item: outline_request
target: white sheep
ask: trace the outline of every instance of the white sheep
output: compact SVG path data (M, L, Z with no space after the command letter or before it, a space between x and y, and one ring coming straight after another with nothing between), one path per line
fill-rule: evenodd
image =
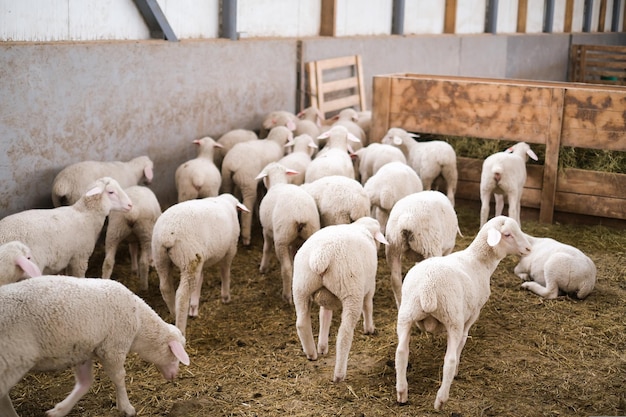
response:
M370 200L362 185L358 181L339 175L331 175L319 179L313 182L300 185L304 190L311 194L315 201L320 215L321 226L325 227L330 225L345 224L351 223L362 217L369 216L371 211Z
M234 129L225 133L216 140L221 146L214 149L214 161L216 166L221 169L223 159L227 152L238 143L250 141L254 140L258 140L258 136L254 131L246 129Z
M260 137L265 138L267 133L277 126L283 126L288 128L292 132L296 130L298 120L299 120L297 116L291 112L283 110L276 110L278 111L273 111L267 114L262 123Z
M198 317L199 301L203 279L203 268L219 263L221 275L221 299L224 304L230 302L230 272L232 261L236 254L240 230L236 209L249 210L230 194L222 194L216 197L184 201L174 205L165 210L155 223L152 236L152 247L155 267L159 277L161 294L178 328L185 334L187 316ZM174 292L174 280L173 269L174 265L180 270L180 280L178 288Z
M155 364L165 379L172 380L178 375L179 362L189 365L189 358L184 348L185 340L178 328L164 322L145 302L120 283L111 280L85 279L63 276L41 276L0 287L0 376L0 414L4 417L17 417L9 397L9 391L29 371L42 371L59 370L74 367L76 380L75 386L69 395L46 413L48 417L64 417L88 390L93 380L92 361L97 358L115 386L117 408L127 416L135 416L135 409L130 403L126 389L124 363L129 352L137 353L142 359Z
M353 145L353 149L357 150L364 146L368 146L368 139L364 131L358 123L359 117L359 113L352 108L347 108L342 110L335 116L331 119L332 123L331 128L335 126L343 126L353 135L359 139L359 142Z
M236 144L226 155L222 165L222 193L229 193L237 195L237 187L241 195L243 204L251 211L243 212L241 216L241 233L243 246L249 246L251 241L252 218L257 202L257 192L258 182L255 178L262 169L271 162L275 162L285 155L285 146L293 137L292 133L287 127L281 126L273 127L266 139Z
M111 211L129 211L132 207L132 202L116 180L109 177L103 177L94 182L77 202L70 206L63 206L50 209L30 209L10 215L0 220L0 244L15 240L19 240L31 249L34 262L44 274L55 274L65 270L66 274L78 277L84 277L88 267L88 262L101 232L106 218Z
M293 299L297 316L296 325L298 335L304 352L309 360L316 360L319 354L327 354L329 334L333 310L341 310L341 323L338 331L336 347L336 359L333 379L336 383L346 378L348 357L352 342L354 330L361 315L363 315L364 334L372 334L375 330L373 319L373 300L376 284L377 256L377 242L386 243L376 220L365 216L351 224L329 226L319 230L306 241L295 255L293 281ZM316 350L311 323L311 303L313 299L320 307L319 339Z
M367 146L360 149L354 152L355 166L355 176L358 172L358 178L361 183L365 184L369 178L375 174L382 166L390 162L400 162L407 164L406 158L400 149L392 145L377 143L372 143Z
M303 134L307 134L316 140L316 145L320 146L317 142L317 138L321 133L321 123L324 118L320 110L316 107L310 106L297 114L296 128L294 131L294 136L299 136Z
M318 152L316 156L311 162L305 174L305 182L309 183L325 176L336 175L341 175L353 179L355 178L353 164L350 156L348 153L348 141L356 143L361 142L343 126L335 126L318 137L327 139L326 144L321 152Z
M312 160L312 156L318 148L318 146L309 134L302 134L294 138L285 145L285 146L293 148L291 152L280 159L278 163L298 173L288 177L288 182L291 184L300 185L304 183L305 178L305 174Z
M595 286L597 269L593 261L579 249L550 238L542 238L525 235L532 247L532 251L521 258L513 273L524 280L531 280L522 284L523 288L527 289L544 298L552 299L557 298L560 292L567 294L575 293L578 299L584 299L589 295Z
M529 156L534 160L538 159L536 155L525 142L520 142L506 150L489 156L483 161L480 186L481 207L480 212L480 227L485 224L489 215L491 195L494 194L496 216L501 215L504 207L504 196L506 196L508 204L508 215L520 224L521 198L527 175L526 170L526 163Z
M116 180L122 188L126 188L130 186L144 183L149 185L153 178L153 163L148 156L140 156L126 162L116 161L84 161L69 165L60 171L54 179L52 187L52 200L54 207L65 205L72 205L82 196L90 185L98 179L104 177L110 177Z
M402 162L389 162L381 167L378 171L366 181L363 187L370 200L371 207L373 215L379 222L381 226L381 230L385 233L386 227L391 210L398 201L408 195L420 192L423 188L420 178L411 167Z
M175 183L178 194L178 202L184 201L197 198L214 197L218 195L221 184L221 174L214 162L214 150L223 146L210 137L204 137L193 141L193 143L199 146L197 157L181 164L175 171Z
M269 268L273 248L280 263L282 282L282 298L292 305L292 291L291 284L293 269L293 256L302 243L320 228L320 218L315 201L312 196L299 186L287 183L287 176L298 173L278 163L271 163L256 177L263 180L268 190L260 204L259 215L263 231L264 244L260 268L260 273L267 273Z
M131 270L138 273L139 281L139 288L144 291L148 289L148 281L149 267L152 261L152 251L151 247L152 233L155 222L161 214L161 207L155 194L148 187L137 185L126 188L125 191L133 203L131 210L127 212L112 211L109 215L109 222L106 230L105 245L105 256L102 268L102 278L107 279L111 277L114 266L117 249L121 242L127 239L130 254Z
M0 286L19 281L25 278L40 276L41 272L39 268L32 260L31 250L21 242L17 241L11 241L4 244L0 245Z
M400 404L408 401L408 385L406 376L409 354L409 344L412 326L416 324L420 330L432 333L447 331L447 347L444 359L442 382L434 403L434 409L441 409L449 397L449 390L452 382L458 371L461 353L467 340L470 328L478 318L481 310L490 296L490 279L501 259L510 254L525 255L531 251L530 244L514 220L502 215L489 221L479 232L471 244L465 249L446 256L429 258L413 266L406 275L402 289L402 302L399 308L397 323L398 344L395 356L397 400Z
M397 306L401 304L402 290L402 260L403 256L411 255L419 260L418 254L424 259L450 254L455 246L456 236L459 231L457 215L449 200L441 193L437 191L427 190L408 195L397 201L390 212L386 228L386 237L390 244L386 248L386 260L390 268L391 284Z
M423 142L419 142L414 139L418 135L413 135L400 128L390 128L382 140L382 143L389 144L399 147L405 155L408 163L417 173L422 181L425 190L429 190L433 189L433 184L440 175L446 181L446 195L454 207L455 195L457 185L458 177L456 154L451 145L443 141L436 140Z

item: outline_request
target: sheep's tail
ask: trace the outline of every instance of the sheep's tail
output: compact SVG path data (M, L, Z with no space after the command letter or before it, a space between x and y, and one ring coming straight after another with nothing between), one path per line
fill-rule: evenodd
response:
M326 272L330 265L332 260L331 256L331 252L328 247L319 247L312 251L310 255L309 262L309 266L312 271L318 275L322 275Z
M437 292L430 286L425 287L420 293L419 302L423 311L428 314L433 313L437 308L438 303L437 296Z
M501 180L501 176L503 171L503 167L500 165L498 164L493 166L491 171L493 176L493 178L496 182L497 183Z

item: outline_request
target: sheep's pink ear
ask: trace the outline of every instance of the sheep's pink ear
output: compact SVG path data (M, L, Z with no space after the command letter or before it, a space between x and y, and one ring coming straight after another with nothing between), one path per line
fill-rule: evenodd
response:
M420 137L420 135L418 134L412 133L408 133L409 135L410 136L415 139L421 138Z
M202 142L198 139L195 140L194 139L192 143L198 145L202 144L200 143Z
M334 116L329 120L335 121L339 120L339 115L336 115Z
M284 147L288 147L294 145L294 141L295 140L291 139L286 143L285 143Z
M86 196L92 196L97 194L101 194L104 191L102 187L98 186L96 186L86 192L85 195Z
M245 212L249 213L250 212L248 208L243 204L241 203L237 203L237 208L242 211Z
M220 148L224 148L224 147L221 143L217 142L214 142L214 147Z
M41 276L42 274L38 266L31 261L25 256L19 256L16 260L16 264L28 275L32 278L33 277Z
M301 111L298 113L297 113L296 117L301 118L304 116L305 112L303 109L302 111Z
M262 172L258 174L255 178L255 180L259 180L265 178L267 175L268 174L264 171L262 171Z
M148 182L151 182L153 178L153 168L148 166L144 168L144 174Z
M503 152L512 153L513 151L513 147L510 147L508 148Z
M402 138L396 135L397 136L393 136L392 141L393 144L397 146L399 146L403 144Z
M296 125L293 120L289 120L286 125L287 128L291 131L295 131L296 129Z
M298 171L290 169L286 169L285 173L288 175L298 175L299 173Z
M353 141L351 142L361 143L361 141L358 137L351 133L348 133L347 138L348 136L348 140Z
M388 245L389 245L389 243L386 239L384 235L379 231L374 236L376 240L383 244Z
M316 142L310 141L307 146L314 149L318 149L319 148L317 144L314 143Z
M528 149L527 153L529 157L536 161L538 160L538 158L536 154L530 149Z
M500 241L501 239L501 234L498 230L491 228L488 231L487 243L492 247L496 246Z
M188 355L184 348L180 342L175 340L173 340L168 343L169 348L177 359L182 363L187 366L190 364L190 360Z
M318 136L318 139L326 139L330 137L330 130L327 131L323 133Z

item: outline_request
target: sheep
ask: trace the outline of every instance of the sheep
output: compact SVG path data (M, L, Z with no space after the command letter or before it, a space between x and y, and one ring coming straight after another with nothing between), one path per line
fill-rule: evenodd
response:
M256 140L258 140L258 136L254 131L246 129L234 129L225 133L216 140L222 146L214 148L214 163L220 170L222 165L223 159L227 152L238 143Z
M0 245L0 286L19 281L25 278L40 276L41 272L39 268L32 260L31 250L21 242L17 241L11 241L4 244Z
M0 356L0 414L4 417L17 417L9 397L9 391L29 371L41 371L60 370L75 366L76 383L71 393L62 401L45 414L50 417L65 416L88 390L93 380L92 369L93 360L97 358L115 386L117 408L127 416L135 416L135 410L129 401L126 389L124 362L129 352L137 353L142 359L155 364L165 379L172 380L177 376L180 362L189 366L189 357L184 348L185 340L178 328L164 322L151 307L123 285L115 281L95 279L81 279L65 276L41 276L0 287Z
M293 255L301 244L320 228L320 218L315 201L311 195L298 186L287 182L287 176L298 173L278 163L271 163L256 177L263 180L268 190L260 204L259 215L264 237L263 252L260 267L260 272L265 274L269 270L272 246L280 263L282 282L282 296L285 301L292 305L292 292L291 283L293 268Z
M433 184L438 177L442 176L446 183L446 195L454 207L455 195L457 185L458 177L456 158L456 154L451 145L443 141L434 140L426 142L417 142L412 135L400 128L390 128L383 138L381 142L385 144L390 144L399 147L405 155L408 163L416 172L422 181L424 190L429 190L433 189Z
M381 226L382 233L385 233L386 227L390 212L396 203L398 201L408 195L420 192L423 188L421 181L418 176L412 168L402 162L391 162L384 165L372 176L365 183L363 187L370 200L371 208Z
M250 208L248 212L243 212L241 216L241 233L243 246L249 246L251 241L252 217L257 201L257 193L258 181L254 178L268 163L278 161L284 154L284 145L293 138L292 132L287 127L278 126L271 129L267 139L240 143L234 146L225 156L222 167L222 193L235 193L235 186L240 190L244 206Z
M365 110L357 111L357 120L356 122L361 128L364 131L366 140L367 141L371 140L370 136L372 116L372 111Z
M296 128L294 131L294 136L299 136L303 134L308 134L315 140L321 133L321 122L324 118L320 110L316 107L310 106L297 114ZM320 145L316 142L318 146Z
M31 249L34 262L44 274L55 274L64 270L69 275L84 277L87 270L89 258L93 252L107 216L112 211L129 211L132 207L132 202L116 180L109 177L103 177L94 182L77 202L70 206L63 206L50 209L30 209L10 215L0 220L0 244L13 240L19 240Z
M178 202L199 198L214 197L218 195L221 184L221 174L214 162L214 149L223 147L213 139L207 136L192 142L199 146L197 157L181 164L175 171L175 183L178 194Z
M504 206L504 196L506 195L508 206L508 215L517 221L520 226L521 197L526 179L526 163L529 156L534 160L538 160L537 156L525 142L520 142L504 151L490 155L483 161L480 186L481 207L480 212L480 227L485 224L489 215L491 195L493 194L495 199L495 212L497 216L502 214Z
M376 284L377 256L377 241L386 244L386 240L380 232L379 224L375 219L364 217L351 224L328 226L313 234L302 246L294 257L293 298L296 314L296 328L304 352L309 360L316 360L319 354L327 354L329 334L333 311L341 309L341 322L337 336L336 359L333 380L338 383L346 378L348 356L351 346L355 327L362 312L365 334L372 334L375 330L373 319L373 300ZM311 322L311 303L313 299L320 307L319 337L316 351Z
M377 143L372 143L367 146L360 149L354 152L355 162L355 177L358 173L358 178L362 184L365 184L369 178L375 174L382 166L390 162L400 162L407 164L406 158L400 149L392 145Z
M330 225L345 224L351 223L356 220L362 217L369 216L371 209L369 198L362 185L358 181L343 176L335 175L331 175L319 179L313 182L301 185L301 187L313 197L316 203L320 216L321 226L325 227Z
M300 185L304 183L305 177L305 173L312 160L312 156L318 148L312 137L307 134L303 134L296 137L285 145L293 148L292 152L282 157L278 162L288 168L298 172L297 174L291 175L287 178L290 184Z
M296 130L298 120L299 120L297 116L291 112L283 110L276 110L278 111L273 111L266 115L265 119L263 120L262 125L260 130L261 132L259 137L265 138L270 130L278 126L283 126L288 128L292 132Z
M337 126L343 126L353 135L359 139L359 143L352 146L354 150L360 149L363 146L367 146L368 142L367 137L364 131L358 123L359 115L357 111L352 108L347 108L340 111L337 115L332 118L332 127Z
M131 263L131 270L138 273L140 290L144 291L148 290L148 279L149 269L152 259L151 241L153 228L156 221L161 214L161 209L158 199L150 189L144 186L136 185L125 189L126 193L133 202L133 206L129 212L112 211L109 215L109 219L105 239L105 256L102 268L102 278L107 279L111 277L114 266L117 249L121 242L128 239Z
M54 208L63 205L72 205L82 196L90 185L98 179L104 177L110 177L116 180L122 188L140 184L150 184L153 178L153 163L148 156L140 156L126 162L116 161L103 162L101 161L84 161L69 165L60 171L54 179L52 187L52 200Z
M402 259L404 255L420 255L425 259L437 256L448 255L454 249L457 233L460 233L456 213L449 200L441 193L437 191L427 190L408 195L397 201L390 212L386 228L386 239L390 242L386 248L386 260L390 269L391 285L398 309L401 304L402 290Z
M204 266L210 266L219 263L221 272L221 299L223 303L229 303L231 298L230 291L230 272L232 261L237 252L237 246L240 230L236 209L249 210L231 194L222 194L216 197L184 201L174 205L165 210L155 223L152 236L152 247L155 267L160 280L160 291L172 317L175 317L176 326L185 334L188 315L192 317L198 316L199 302L203 280L202 270ZM178 288L174 294L174 283L173 268L174 264L180 271L180 280Z
M429 258L413 266L406 275L402 289L402 302L399 308L397 323L398 344L395 357L397 400L400 404L408 401L408 385L406 376L409 354L409 344L412 325L416 323L420 330L435 334L442 331L447 331L447 347L444 359L442 382L434 403L434 408L439 411L448 399L450 386L458 371L461 353L467 340L470 328L478 318L481 310L490 296L490 278L501 260L507 255L516 254L523 256L531 251L530 244L514 220L504 216L499 216L486 223L469 246L465 249L446 256Z
M334 175L341 175L353 179L355 178L353 164L350 156L348 153L348 141L359 142L359 139L352 135L344 126L336 126L319 136L319 138L328 138L327 142L322 151L317 154L307 169L305 176L305 183L309 183L325 176Z
M579 249L550 238L535 237L525 234L526 238L530 242L532 250L529 254L522 257L514 270L515 274L523 280L531 280L522 284L522 288L527 289L544 298L551 299L557 298L560 292L568 294L575 293L578 299L585 299L594 288L596 280L596 267L593 261Z

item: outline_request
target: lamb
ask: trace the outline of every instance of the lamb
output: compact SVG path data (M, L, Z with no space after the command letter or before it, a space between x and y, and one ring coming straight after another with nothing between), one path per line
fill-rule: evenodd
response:
M365 334L372 334L375 330L373 319L373 300L376 283L377 255L377 240L385 245L386 241L380 231L379 224L375 219L364 217L348 225L334 225L321 229L310 237L295 255L293 281L293 298L297 317L296 324L297 331L304 352L309 360L316 360L319 354L327 354L329 334L333 311L341 308L341 322L337 336L336 359L333 380L338 383L346 378L348 356L351 346L355 327L362 312ZM319 337L317 351L314 342L311 321L311 300L320 305Z
M305 173L312 160L312 156L318 148L312 137L307 134L303 134L296 137L285 145L293 148L292 152L282 157L278 162L288 168L298 172L297 174L291 175L287 178L290 184L300 185L304 183L305 177Z
M438 177L442 176L446 183L446 195L454 207L454 199L457 185L458 177L456 158L456 154L452 146L445 142L436 140L425 142L418 142L413 138L417 135L412 135L400 128L390 128L382 140L382 143L389 144L399 147L405 155L408 163L416 172L422 181L425 190L429 190L433 189L433 184Z
M535 237L525 234L532 247L530 254L523 256L514 270L515 274L523 280L531 280L522 284L522 288L527 289L544 298L551 299L558 297L560 292L567 294L575 293L578 299L585 299L594 288L596 280L596 268L594 262L578 248L562 243L550 238Z
M316 203L320 216L321 226L325 227L330 225L345 224L351 223L362 217L369 216L371 209L369 198L363 187L358 181L343 176L335 175L331 175L319 179L311 183L306 183L300 186L313 197Z
M408 195L420 192L423 188L421 181L418 176L412 168L402 162L390 162L383 166L371 177L367 181L363 187L370 200L372 212L375 213L375 217L380 223L382 232L385 233L386 227L390 213L396 202Z
M267 132L278 126L283 126L288 128L292 132L296 130L298 120L299 120L297 116L291 112L283 110L277 110L269 113L262 122L261 133L260 137L266 137Z
M125 189L126 193L133 202L133 206L129 212L112 211L109 215L109 221L106 232L105 243L105 257L102 268L102 278L107 279L111 277L114 266L117 249L121 242L128 239L131 263L131 270L138 273L140 290L144 291L148 290L148 280L149 268L152 261L152 251L151 247L152 233L155 222L161 214L161 209L158 199L150 189L144 186L136 185Z
M402 256L411 254L415 256L420 255L425 259L437 256L448 255L454 249L456 236L459 231L457 216L449 200L441 193L437 191L427 190L408 195L397 201L390 212L386 230L386 237L390 244L386 248L386 260L390 268L391 284L397 306L400 308L402 297Z
M256 177L263 180L268 190L260 205L259 214L264 236L263 253L260 266L260 272L265 273L269 271L272 246L280 263L282 282L282 296L285 301L292 305L292 289L291 284L293 269L293 256L297 249L314 233L320 229L320 218L315 201L311 195L298 186L287 182L287 176L298 173L277 163L271 163Z
M56 176L53 182L52 189L52 200L54 207L58 207L62 205L71 205L80 199L90 185L98 179L102 177L110 177L116 180L122 188L126 188L132 185L145 184L150 184L153 178L153 163L148 156L140 156L126 162L114 161L105 162L97 161L83 161L68 166L61 170Z
M41 272L36 264L32 260L31 250L21 242L17 241L11 241L4 244L0 245L0 286L19 281L25 278L40 276Z
M408 401L408 385L406 375L409 353L409 344L412 325L417 324L421 331L432 333L447 331L447 347L444 359L442 382L434 403L434 408L440 411L449 397L449 391L452 381L457 374L461 353L468 337L470 328L478 318L481 310L490 296L490 278L501 260L507 255L515 254L524 255L531 251L531 246L515 221L504 216L498 216L487 223L480 230L471 244L465 249L443 257L432 257L417 264L408 271L402 287L402 302L399 308L397 323L398 344L395 356L397 400L400 404Z
M124 362L129 352L135 352L144 360L154 363L166 380L173 380L177 375L180 362L189 366L189 357L184 348L185 340L178 328L164 322L146 303L123 285L115 281L95 279L80 279L64 276L41 276L0 287L0 356L0 414L4 417L17 417L9 396L9 391L29 371L41 371L60 370L75 366L76 384L69 395L45 414L50 417L65 416L88 390L93 380L92 367L93 359L97 358L115 386L117 408L127 416L135 416L135 410L129 401L126 389Z
M307 134L316 139L321 133L321 122L324 118L319 109L313 106L310 106L296 115L298 119L296 122L296 128L294 132L294 136L299 136L303 134ZM317 142L315 144L319 146Z
M358 178L362 184L365 184L369 178L375 174L382 166L390 162L400 162L407 164L406 158L400 149L392 145L377 143L372 143L367 146L360 149L354 152L355 160L355 175L358 174Z
M347 108L340 111L337 115L332 118L332 127L337 126L342 126L346 128L350 133L359 139L359 143L353 146L354 150L360 149L363 146L367 146L368 142L367 137L364 131L358 123L359 115L357 111L351 108Z
M359 139L349 133L345 127L341 126L336 126L319 136L319 138L328 138L327 142L323 150L317 154L307 169L305 176L305 182L309 183L325 176L336 175L341 175L354 180L354 170L352 161L348 153L348 141L358 143Z
M202 271L204 266L210 266L219 263L221 272L221 299L224 304L230 302L230 272L232 261L237 252L237 246L240 230L236 209L249 210L230 194L222 194L216 197L185 201L174 205L165 210L155 223L152 236L152 247L155 265L160 281L160 291L170 313L175 319L176 325L185 335L187 316L198 317L199 301L203 279ZM173 268L174 264L180 271L180 282L178 288L174 294L174 281Z
M480 187L481 204L480 215L480 223L481 227L486 223L489 214L491 195L494 195L496 205L495 210L497 216L502 214L504 206L504 196L506 195L508 206L508 215L520 224L521 197L526 179L526 163L529 156L534 160L538 160L537 156L525 142L520 142L506 150L489 156L484 161L482 167Z
M178 167L175 172L175 183L178 194L178 202L199 198L214 197L218 195L221 184L221 176L220 171L214 163L214 150L223 146L210 137L207 136L192 142L199 146L197 157L185 162Z
M225 156L222 167L222 193L235 193L235 186L240 190L244 206L250 208L248 212L243 212L241 216L241 233L243 246L249 246L251 241L252 217L257 200L257 193L258 181L254 178L268 163L278 161L284 154L284 145L293 138L292 132L287 127L277 126L272 129L266 140L250 141L237 144Z
M220 170L225 154L238 143L256 140L258 140L258 136L254 131L246 129L233 129L223 134L217 141L221 146L214 149L214 163Z
M55 274L64 270L69 275L84 277L87 270L89 258L93 252L107 216L112 211L129 211L132 207L132 202L116 180L109 177L103 177L94 182L77 202L70 206L63 206L50 209L31 209L10 215L0 220L0 243L18 240L31 248L33 261L44 274Z

